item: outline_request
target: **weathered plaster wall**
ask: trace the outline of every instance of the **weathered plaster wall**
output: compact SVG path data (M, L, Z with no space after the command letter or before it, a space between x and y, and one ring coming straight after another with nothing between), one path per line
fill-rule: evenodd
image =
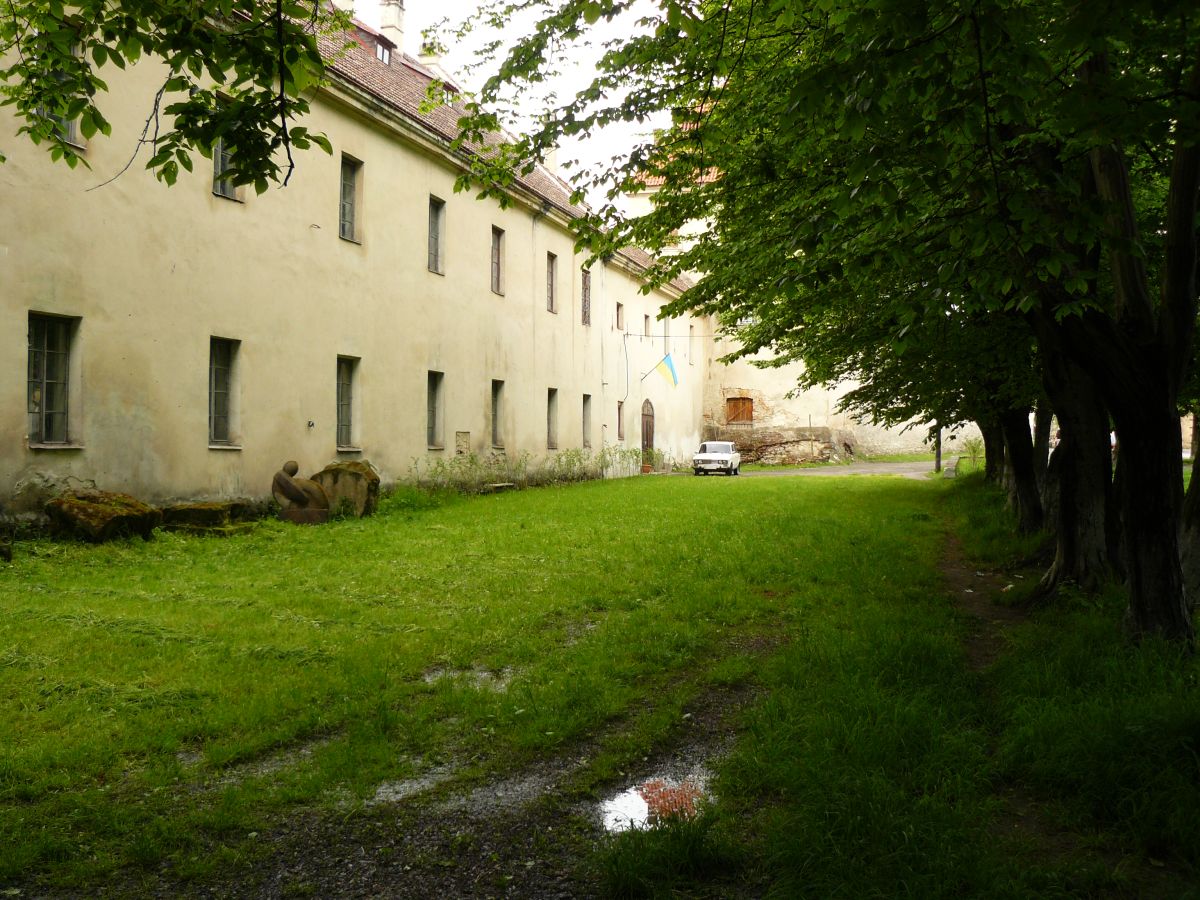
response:
M699 441L704 379L681 366L682 384L671 389L656 375L640 380L663 355L663 339L632 336L615 328L615 303L624 303L627 328L637 329L671 297L663 292L641 295L638 278L619 259L593 265L591 325L580 324L581 264L562 215L522 198L508 209L452 191L456 170L450 157L412 122L402 120L355 91L337 89L318 99L307 125L332 139L335 153L302 152L290 186L234 202L211 193L211 164L202 159L171 188L158 184L136 163L113 183L96 187L123 167L134 148L161 73L152 61L112 75L105 109L114 133L86 148L91 168L70 170L20 139L6 142L0 185L7 223L0 237L0 484L0 500L24 487L73 478L158 501L178 497L261 496L284 459L295 458L307 474L338 458L366 458L379 467L385 482L407 478L415 466L454 454L461 431L471 452L492 453L491 381L504 380L501 429L505 454L547 455L547 389L558 388L558 449L583 445L582 395L592 395L591 446L639 446L641 402L649 398L656 410L656 445L670 456L685 457ZM26 407L26 335L29 312L77 318L72 357L71 448L41 449L29 446ZM208 370L210 337L238 340L235 374L235 449L210 447L208 440ZM339 171L343 152L362 161L361 243L338 236ZM336 357L355 357L354 453L339 452L336 443ZM431 193L445 201L445 273L427 270L427 204ZM431 369L445 375L441 450L426 443L426 385ZM504 295L490 291L491 227L505 229ZM558 311L546 310L546 252L558 255ZM618 400L625 401L625 441L617 441ZM17 124L0 110L0 133L14 135ZM686 336L687 322L671 323Z

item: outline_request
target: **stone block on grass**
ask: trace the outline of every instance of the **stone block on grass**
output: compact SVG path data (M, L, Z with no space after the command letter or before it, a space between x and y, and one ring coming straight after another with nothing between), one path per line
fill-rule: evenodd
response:
M313 475L311 480L321 485L329 499L330 509L337 513L361 517L374 514L378 504L380 476L368 462L355 460L330 464L321 471Z
M147 540L151 539L153 530L163 521L161 511L126 494L93 490L68 492L48 502L44 508L54 532L78 537L90 542L98 543L122 537L137 535Z

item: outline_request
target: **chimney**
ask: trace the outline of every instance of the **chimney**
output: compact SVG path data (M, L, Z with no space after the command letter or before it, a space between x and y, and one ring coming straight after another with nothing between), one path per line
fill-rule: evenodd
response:
M404 9L403 0L380 0L379 6L380 24L379 30L382 35L395 43L397 53L403 54L404 48Z

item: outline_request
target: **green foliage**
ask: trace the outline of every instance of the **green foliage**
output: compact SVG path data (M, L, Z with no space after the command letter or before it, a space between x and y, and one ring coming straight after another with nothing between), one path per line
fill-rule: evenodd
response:
M104 69L122 70L149 56L163 63L163 79L156 95L147 99L146 128L139 140L152 146L147 165L163 183L173 184L181 168L191 171L193 152L208 157L218 141L233 152L228 177L235 185L252 184L260 194L273 180L286 182L291 163L290 150L317 146L330 152L329 140L295 122L309 110L308 96L324 75L324 64L317 46L317 34L345 28L347 17L314 0L227 0L199 5L189 0L138 0L116 4L100 0L81 0L70 5L44 0L15 0L0 18L0 43L6 50L0 69L0 95L24 122L18 131L37 144L47 144L51 157L73 166L86 162L62 125L72 121L85 141L112 131L100 105L109 85L100 75ZM132 140L131 152L141 148Z

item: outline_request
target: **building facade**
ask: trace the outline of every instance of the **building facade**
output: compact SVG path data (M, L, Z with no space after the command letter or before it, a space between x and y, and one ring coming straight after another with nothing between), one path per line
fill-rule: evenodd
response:
M8 142L0 183L6 217L0 240L0 495L11 507L33 507L61 485L79 483L131 493L149 501L265 495L280 464L294 458L305 475L337 459L369 459L387 484L456 454L546 457L567 449L641 448L645 441L666 458L690 456L700 438L712 329L706 319L659 320L659 312L685 285L641 293L646 258L633 251L589 264L573 247L569 188L545 168L517 181L507 208L452 189L464 163L450 148L457 113L420 107L433 74L381 31L361 27L352 50L337 59L305 125L330 137L334 153L305 152L288 187L254 195L221 179L221 148L166 189L135 161L122 175L163 77L153 59L110 74L106 111L113 133L83 149L89 168L68 169L22 139ZM14 136L18 123L0 109L0 132ZM655 368L670 353L679 384Z

